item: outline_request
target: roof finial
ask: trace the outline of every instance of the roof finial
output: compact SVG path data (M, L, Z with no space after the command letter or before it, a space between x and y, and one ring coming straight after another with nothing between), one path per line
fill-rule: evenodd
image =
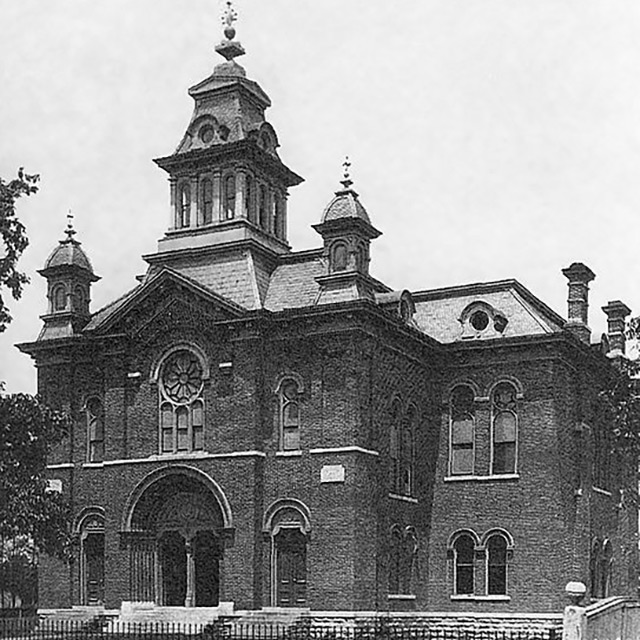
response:
M237 19L237 13L233 7L231 0L228 0L226 3L227 7L225 12L221 19L224 26L224 34L227 40L234 40L236 33L235 27L234 29L233 24Z
M67 237L67 241L72 241L73 237L76 233L73 227L73 220L74 216L69 208L67 216L67 226L65 230Z
M244 49L240 43L234 40L236 33L233 23L237 20L238 15L232 4L231 0L226 1L226 9L221 18L224 28L224 35L226 39L215 47L216 52L221 55L229 61L245 53Z
M350 169L351 163L347 154L343 163L344 170L343 173L343 178L341 182L345 189L349 189L354 182L350 179Z

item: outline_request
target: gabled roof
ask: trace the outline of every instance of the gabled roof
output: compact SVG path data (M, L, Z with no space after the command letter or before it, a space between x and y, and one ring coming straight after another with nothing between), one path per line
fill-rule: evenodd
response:
M239 316L246 311L239 305L211 290L206 288L196 281L174 270L165 267L158 273L152 277L143 284L138 286L110 305L97 312L86 326L84 331L106 331L155 291L168 281L175 282L197 294L233 316Z
M473 284L424 291L414 292L413 297L416 306L415 321L423 332L443 343L450 343L471 338L482 339L556 333L562 330L566 321L515 279ZM466 332L464 326L465 314L476 307L480 309L487 309L506 320L503 331L491 331Z

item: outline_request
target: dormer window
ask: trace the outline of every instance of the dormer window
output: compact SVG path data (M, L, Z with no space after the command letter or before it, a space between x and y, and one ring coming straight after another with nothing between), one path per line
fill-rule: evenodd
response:
M464 339L477 338L493 338L500 337L506 329L508 321L504 314L490 305L482 301L478 301L470 304L463 311L459 319L462 326L462 333L461 337Z
M205 144L210 144L213 140L215 135L215 131L214 127L210 124L205 124L200 128L199 133L199 137L201 141Z

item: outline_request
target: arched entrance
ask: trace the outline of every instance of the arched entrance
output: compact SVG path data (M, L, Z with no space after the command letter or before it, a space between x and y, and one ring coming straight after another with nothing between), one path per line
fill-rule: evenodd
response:
M134 491L130 500L124 527L130 550L130 598L135 601L152 601L165 606L217 606L220 598L220 570L224 547L223 543L224 533L230 530L231 518L228 502L220 489L209 476L194 468L181 466L164 468L148 476Z
M105 536L104 531L104 511L100 508L96 507L88 509L82 513L76 527L79 535L80 545L80 568L81 600L84 605L103 605L104 597Z

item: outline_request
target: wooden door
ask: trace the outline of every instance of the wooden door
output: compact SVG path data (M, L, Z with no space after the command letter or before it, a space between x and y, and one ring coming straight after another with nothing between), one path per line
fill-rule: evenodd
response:
M89 533L84 540L85 570L85 583L86 605L95 605L102 604L104 600L104 533Z
M276 537L276 574L277 606L286 607L305 607L307 602L306 591L306 538L298 529L280 531Z

